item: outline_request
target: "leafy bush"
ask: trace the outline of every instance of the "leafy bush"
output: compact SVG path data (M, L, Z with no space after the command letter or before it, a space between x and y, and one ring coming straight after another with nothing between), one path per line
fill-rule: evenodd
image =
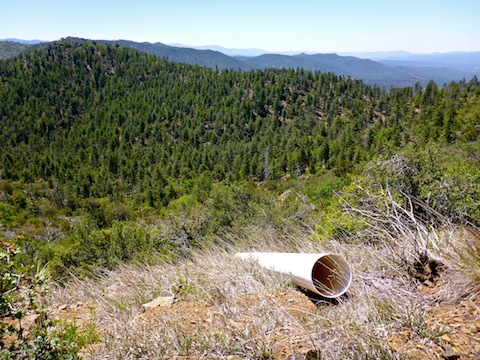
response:
M0 241L0 300L0 359L78 359L79 344L75 341L80 338L75 324L56 324L46 317L44 309L38 307L37 300L48 291L47 280L44 273L40 273L34 276L29 275L29 269L16 261L19 250L13 242ZM25 328L24 322L27 316L35 320L31 328ZM22 240L18 236L16 241Z
M175 247L153 226L145 226L145 224L130 222L114 222L111 227L99 229L95 223L84 220L77 225L64 237L53 242L46 242L38 243L36 248L30 251L38 251L39 260L48 266L50 270L58 279L73 274L78 276L89 275L99 269L113 269L120 263L138 260L146 263L151 257L160 256L169 259L175 256Z
M5 223L5 222L9 223L14 221L16 216L17 216L17 212L14 206L11 205L3 202L0 202L0 221Z
M404 208L412 207L413 214L426 223L438 220L439 216L457 223L470 223L476 226L480 225L480 170L476 163L461 155L453 156L457 150L453 148L439 149L437 145L430 145L422 149L407 149L387 159L381 159L368 164L362 174L356 178L350 185L343 188L339 198L332 201L323 213L323 223L318 227L317 231L324 236L340 237L347 239L356 236L367 228L372 227L372 219L343 211L348 208L352 208L365 210L374 208L389 212L389 200L385 198L390 197ZM456 162L451 160L457 158Z

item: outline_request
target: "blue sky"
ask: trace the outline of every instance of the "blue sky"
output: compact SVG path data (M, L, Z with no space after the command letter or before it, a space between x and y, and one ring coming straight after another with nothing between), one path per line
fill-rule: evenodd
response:
M70 35L92 39L124 39L136 41L160 42L168 44L177 43L195 46L206 45L217 45L230 48L259 48L270 51L346 52L404 50L419 53L459 51L480 51L480 0L298 0L294 1L278 0L196 0L131 0L0 0L0 38L56 40Z

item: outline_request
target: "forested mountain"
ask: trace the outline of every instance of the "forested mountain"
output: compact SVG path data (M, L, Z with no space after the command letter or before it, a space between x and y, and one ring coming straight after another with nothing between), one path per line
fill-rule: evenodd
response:
M31 44L21 43L10 41L0 41L0 60L5 59L12 58L20 54L30 51L32 51L42 46L41 44Z
M365 83L389 87L394 84L413 86L419 79L407 71L399 68L389 67L373 61L351 57L344 57L333 54L318 54L312 55L302 54L290 56L288 55L268 54L252 57L231 57L217 51L207 50L200 50L170 46L159 43L152 44L148 43L141 43L122 40L118 41L99 41L103 44L118 45L143 51L172 61L212 68L248 71L252 70L273 69L301 69L348 76L358 79L362 79Z
M199 50L190 48L169 46L161 43L139 43L122 40L100 42L111 45L115 44L136 49L177 62L221 69L244 70L265 69L274 68L278 69L287 68L326 72L353 77L359 79L368 84L389 88L393 86L399 87L412 86L418 81L423 87L431 80L435 82L440 86L449 82L472 78L478 71L480 65L477 54L464 55L460 57L453 54L423 56L419 55L413 58L421 60L430 59L429 62L412 63L402 62L374 61L367 59L350 56L339 56L335 54L291 55L266 54L252 57L239 56L235 57L230 57L218 51L206 50ZM459 66L453 59L459 58L463 61L468 60L468 66Z
M219 71L171 62L124 48L92 43L53 43L46 49L32 52L19 59L1 62L0 117L2 129L0 136L2 177L29 182L41 178L68 186L70 191L78 196L142 195L154 202L166 203L176 196L165 186L169 179L190 179L208 171L215 180L279 178L289 174L314 173L324 168L350 168L375 154L413 142L443 139L447 143L468 139L476 139L478 135L478 118L462 116L469 109L474 108L479 84L475 81L459 84L453 83L441 90L432 81L422 92L420 87L385 91L358 81L327 74L298 70L260 70L247 72Z
M349 76L361 80L366 83L389 87L395 84L406 86L408 85L413 86L419 79L404 69L391 67L369 60L350 57L339 56L335 54L316 54L312 55L302 54L289 56L283 55L266 54L252 58L244 58L244 67L250 69L284 68L301 69L312 71L330 72L339 75Z
M21 233L26 262L48 263L55 274L81 273L83 268L114 267L118 260L127 261L155 250L170 255L234 226L245 226L255 216L280 227L288 223L285 218L301 216L304 196L279 203L276 197L286 190L286 198L302 182L308 181L308 194L318 210L325 208L325 217L336 212L328 208L334 193L348 184L352 176L362 174L373 159L394 159L365 176L375 186L395 188L434 206L435 210L462 221L480 224L479 187L480 86L475 78L468 82L451 83L441 89L432 81L424 88L420 86L386 90L356 80L327 73L288 69L240 71L222 70L177 63L128 48L96 42L53 42L46 47L0 63L0 236ZM157 225L150 232L143 229L143 222L157 224L159 218L170 223L159 236Z
M159 43L139 43L123 40L111 41L99 40L100 44L117 45L138 50L176 62L223 70L244 70L242 71L273 69L301 69L348 76L358 79L362 79L365 83L389 87L395 84L404 86L409 85L413 86L418 81L426 81L417 77L403 69L386 66L370 60L366 60L353 57L344 57L333 54L321 54L309 55L303 54L290 56L286 55L268 54L252 57L231 57L217 51L175 47Z
M242 62L234 58L217 51L207 50L200 50L184 47L179 47L171 46L157 42L153 44L147 42L141 43L124 40L117 40L113 41L99 40L98 42L109 45L118 45L129 48L139 50L146 53L155 55L160 58L165 58L171 61L211 68L228 69L237 70L243 68Z
M456 62L450 63L441 62L459 58L453 55L440 57L440 62L435 62L439 55L414 57L427 62L399 62L383 61L379 62L351 56L339 56L335 54L291 55L266 54L252 57L239 56L235 57L228 56L218 51L193 49L193 48L171 46L160 43L140 43L124 40L97 40L96 42L108 45L117 45L138 50L176 62L223 70L225 69L246 71L260 69L258 70L273 68L278 69L287 68L326 72L347 76L359 79L368 84L381 86L385 88L411 86L418 82L424 87L432 79L439 87L452 81L468 80L478 73L478 57L475 53L461 56L462 61L468 61L465 67L459 66ZM3 58L13 57L25 51L31 51L46 44L29 45L6 42L0 42L0 53ZM79 42L88 40L74 38L69 38L65 40ZM424 59L432 59L430 62Z
M361 161L370 145L365 127L372 125L380 115L375 109L383 94L379 88L371 88L357 81L344 80L334 75L290 70L272 70L245 72L219 71L174 63L124 48L90 43L54 43L46 50L30 53L22 59L2 62L1 118L3 130L1 136L3 177L31 181L39 177L71 186L70 190L79 195L100 197L109 195L135 192L146 194L155 202L166 202L174 196L165 186L170 178L192 178L208 170L217 181L229 178L254 179L277 178L289 173L302 173L308 169L312 172L325 166L332 167L343 160Z
M30 46L28 45L10 42L0 42L0 59L6 59L14 57L30 48Z

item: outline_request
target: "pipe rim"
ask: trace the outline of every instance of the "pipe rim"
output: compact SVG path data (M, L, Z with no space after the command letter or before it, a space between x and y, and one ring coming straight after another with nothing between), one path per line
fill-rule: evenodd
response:
M326 298L335 298L344 294L348 289L352 280L352 274L350 266L341 256L334 254L325 254L318 258L313 267L311 276L313 285L318 294Z

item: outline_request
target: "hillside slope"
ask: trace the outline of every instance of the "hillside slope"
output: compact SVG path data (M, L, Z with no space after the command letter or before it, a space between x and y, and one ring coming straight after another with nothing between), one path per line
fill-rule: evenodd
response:
M319 54L311 55L303 54L290 56L282 55L265 54L251 59L244 58L244 66L249 69L256 69L275 68L280 69L285 68L304 69L310 71L330 72L339 75L349 76L363 81L368 84L376 84L389 87L396 84L400 86L413 86L417 80L412 73L410 76L408 71L399 68L389 67L373 61L350 57L339 56L335 54Z
M228 178L253 179L277 178L293 172L299 174L324 166L331 168L343 160L361 160L370 145L363 141L367 131L380 115L373 110L384 94L361 83L331 75L296 72L292 70L269 70L253 72L222 72L169 62L131 50L90 43L57 43L44 50L28 54L22 59L0 63L4 85L0 95L5 106L0 115L4 128L0 141L5 151L1 159L5 177L14 179L27 178L55 179L62 184L72 184L72 191L105 196L106 183L118 182L120 193L139 185L142 192L148 178L155 176L160 188L171 178L192 178L208 170L216 181ZM159 189L153 201L168 201L168 195ZM23 167L25 162L39 165ZM150 170L138 173L139 168ZM268 167L264 166L267 153ZM353 144L347 148L345 142Z
M154 55L160 58L165 58L171 61L211 68L239 70L243 68L242 63L235 59L217 51L207 50L197 50L192 48L171 46L160 43L140 43L124 40L111 41L99 40L99 42L110 45L118 45L129 48L139 50L146 53Z
M49 302L51 316L66 321L76 320L80 329L95 328L102 340L83 348L81 353L86 358L99 359L109 357L171 358L180 357L199 359L206 357L264 359L355 359L362 357L379 359L470 358L479 354L480 328L480 287L463 272L458 258L442 258L444 268L440 277L432 282L417 283L394 264L396 247L380 249L370 245L350 246L333 242L324 245L308 243L300 238L286 239L280 234L250 227L237 241L236 249L255 248L263 250L320 252L327 249L345 255L355 270L354 281L347 295L333 301L320 298L293 286L284 278L250 263L234 259L234 249L223 250L219 248L193 253L191 259L175 264L124 268L94 281L77 281L53 292ZM450 249L445 243L457 238L445 238L434 244L444 250ZM148 303L156 299L157 306Z
M9 41L0 41L0 60L12 58L23 53L29 52L42 47L45 44L26 44Z

